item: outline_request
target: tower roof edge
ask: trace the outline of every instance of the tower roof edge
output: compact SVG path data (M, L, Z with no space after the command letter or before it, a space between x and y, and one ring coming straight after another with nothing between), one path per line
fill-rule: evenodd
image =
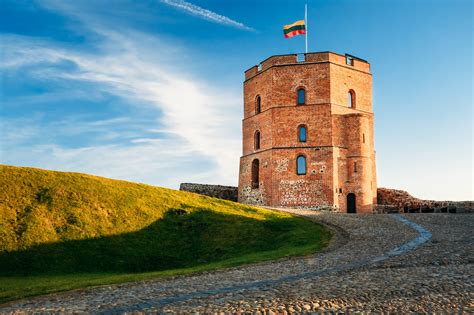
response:
M293 65L295 64L314 63L329 62L337 64L349 66L355 69L370 72L370 64L368 61L347 53L344 55L329 51L324 51L320 52L298 53L289 54L273 55L264 60L257 65L253 66L245 71L245 78L247 79L273 66Z

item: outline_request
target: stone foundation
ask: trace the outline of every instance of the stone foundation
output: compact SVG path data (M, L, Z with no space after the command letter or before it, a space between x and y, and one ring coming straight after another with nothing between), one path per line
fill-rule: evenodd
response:
M237 187L229 186L213 185L190 183L183 183L179 185L181 191L186 191L208 196L222 199L237 202L238 191Z
M424 200L414 197L407 192L402 190L383 188L377 188L377 203L374 207L374 213L474 213L474 201L446 201ZM238 187L231 186L213 185L190 183L183 183L179 186L181 191L186 191L231 201L237 202L238 198ZM251 187L245 187L242 192L242 197L248 204L259 205L265 205L262 192L263 186L258 189L251 189ZM322 205L320 206L286 206L289 208L299 208L318 211L323 211L340 212L339 208L332 205Z
M377 204L374 208L374 213L473 213L473 201L446 201L424 200L411 196L408 192L401 190L382 188L377 188Z

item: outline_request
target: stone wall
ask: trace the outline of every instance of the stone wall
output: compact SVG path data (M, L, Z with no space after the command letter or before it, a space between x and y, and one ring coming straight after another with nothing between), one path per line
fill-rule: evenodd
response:
M237 202L238 187L229 186L213 185L190 183L183 183L179 185L181 191L186 191L213 197Z
M374 213L428 213L432 212L437 213L474 213L474 201L445 201L425 200L414 197L407 192L402 190L383 188L377 188L377 205L374 205ZM236 202L238 198L238 187L190 183L181 183L180 190ZM253 190L249 187L242 190L247 204L264 205L263 195L261 193L261 189ZM340 211L337 207L326 205L321 206L299 206L299 208L305 208L315 210L321 210L337 212ZM297 198L301 192L294 191L293 198Z
M456 213L473 212L473 201L446 201L424 200L411 196L408 192L401 190L382 188L377 188L377 205L375 208L375 212L380 213L394 213L398 212L405 213L426 213L431 212L440 213L444 212L449 213Z

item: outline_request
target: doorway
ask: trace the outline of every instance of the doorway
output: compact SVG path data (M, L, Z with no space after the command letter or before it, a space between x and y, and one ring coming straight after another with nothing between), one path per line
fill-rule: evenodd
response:
M254 159L252 162L251 177L252 183L251 185L252 189L258 189L259 187L259 161L258 159Z
M349 193L347 196L347 213L356 213L356 197L354 193Z

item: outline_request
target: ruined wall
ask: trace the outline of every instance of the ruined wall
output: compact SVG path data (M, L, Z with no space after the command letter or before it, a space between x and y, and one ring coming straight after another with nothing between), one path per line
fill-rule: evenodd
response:
M411 196L408 192L401 190L382 188L377 188L377 203L376 212L380 213L401 212L409 213L438 212L463 213L464 212L474 212L473 208L474 206L473 201L446 201L424 200Z
M213 197L237 202L238 189L237 187L229 186L213 185L190 183L184 183L180 184L180 191L186 191Z

